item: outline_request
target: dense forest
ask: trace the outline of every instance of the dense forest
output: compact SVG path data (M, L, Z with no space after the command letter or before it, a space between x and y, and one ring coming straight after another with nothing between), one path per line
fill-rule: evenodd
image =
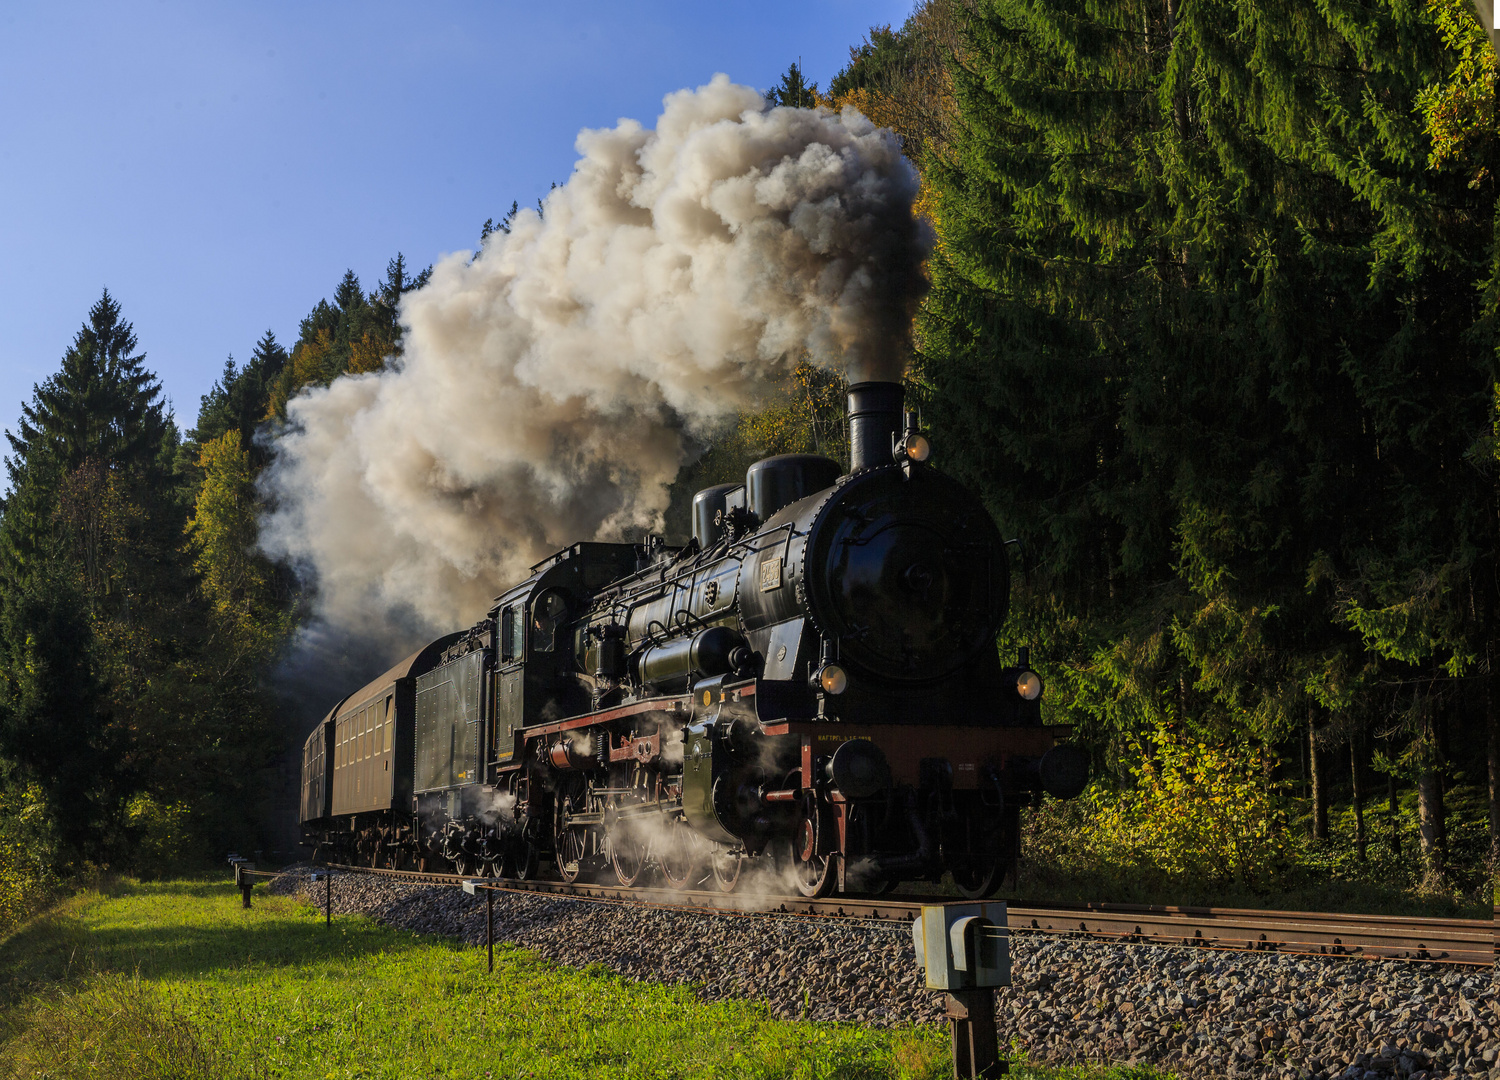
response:
M918 207L935 234L908 380L944 467L978 489L1020 553L1015 606L999 648L1029 645L1048 684L1048 722L1070 724L1095 758L1096 781L1083 801L1041 807L1028 824L1032 888L1113 890L1154 882L1207 897L1240 894L1267 901L1330 885L1380 904L1401 893L1439 906L1488 904L1499 850L1500 390L1495 334L1497 301L1495 60L1465 0L1309 6L1249 0L1234 6L999 0L924 0L902 27L874 27L822 90L793 65L767 95L773 104L857 110L896 132L923 181ZM105 292L11 434L0 550L0 924L61 877L93 865L150 873L266 843L269 796L300 738L272 677L308 608L305 582L257 554L258 477L296 393L400 357L399 298L428 280L397 257L369 293L352 270L303 320L289 349L268 330L243 366L228 362L191 428L179 431L124 313ZM678 479L666 527L683 532L689 494L769 452L844 450L840 380L804 364L771 406L726 425Z

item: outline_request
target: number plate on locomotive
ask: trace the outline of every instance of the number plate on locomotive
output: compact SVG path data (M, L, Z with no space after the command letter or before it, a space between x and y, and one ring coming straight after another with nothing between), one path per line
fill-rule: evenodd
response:
M760 588L762 592L774 590L782 585L782 568L780 560L774 558L763 561L760 566Z

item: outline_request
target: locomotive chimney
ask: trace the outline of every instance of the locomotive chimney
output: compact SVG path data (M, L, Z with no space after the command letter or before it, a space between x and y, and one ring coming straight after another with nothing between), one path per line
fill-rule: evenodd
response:
M849 387L848 402L851 473L892 463L892 438L900 433L903 419L902 408L904 389L901 383L872 381L853 384Z

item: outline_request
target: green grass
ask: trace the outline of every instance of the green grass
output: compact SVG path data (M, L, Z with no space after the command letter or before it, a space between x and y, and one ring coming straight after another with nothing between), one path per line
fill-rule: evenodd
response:
M945 1031L915 1026L886 1032L849 1024L780 1021L751 1002L703 1003L686 988L627 983L601 968L579 971L552 964L516 947L497 948L495 975L485 972L483 951L391 929L362 918L335 918L331 932L315 910L294 900L256 895L253 911L243 911L231 884L208 881L150 883L121 882L77 896L0 942L0 1076L40 1080L194 1080L283 1077L310 1080L565 1078L937 1078L951 1075ZM1160 1076L1146 1069L1048 1069L1020 1064L1010 1075L1031 1080L1122 1080Z

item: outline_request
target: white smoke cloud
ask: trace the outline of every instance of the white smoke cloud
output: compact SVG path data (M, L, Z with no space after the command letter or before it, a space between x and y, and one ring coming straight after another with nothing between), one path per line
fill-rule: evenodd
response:
M493 233L476 258L460 252L437 263L429 285L403 299L404 357L380 373L346 377L295 398L265 484L275 507L263 523L262 545L315 575L321 616L335 627L370 628L399 614L429 630L453 628L480 615L492 597L548 553L577 540L621 538L657 526L685 452L683 436L753 403L802 355L856 378L899 378L911 306L919 293L924 241L910 211L918 183L895 138L856 113L767 107L759 93L719 75L705 86L668 95L654 131L625 119L612 129L582 131L573 176L545 199L544 216L523 211L509 234Z

